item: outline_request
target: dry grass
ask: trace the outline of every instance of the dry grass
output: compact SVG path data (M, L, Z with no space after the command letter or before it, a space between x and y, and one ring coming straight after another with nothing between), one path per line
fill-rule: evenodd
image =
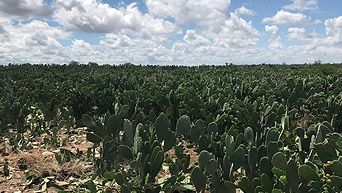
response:
M25 173L34 174L39 177L54 176L57 181L70 183L74 179L79 179L81 180L89 178L89 174L93 169L93 165L80 159L71 159L71 161L59 164L55 158L55 152L60 152L60 148L67 149L75 153L77 148L81 151L86 152L88 148L93 145L85 139L85 135L84 128L74 130L75 134L70 137L66 135L66 130L62 129L58 136L59 141L66 139L68 139L66 145L55 150L47 150L43 144L43 136L37 137L31 142L35 144L35 148L33 149L18 153L11 152L4 137L0 136L0 167L1 169L6 159L8 160L11 177L7 178L0 174L0 193L20 192L23 193L33 192L40 189L40 184L28 187L26 184L26 177ZM49 188L47 192L59 192L53 188Z
M65 180L70 177L75 177L80 178L85 177L87 172L89 172L92 166L87 165L84 161L72 160L69 162L59 164L54 157L54 153L49 151L34 150L15 156L12 162L17 163L17 168L19 169L21 164L27 165L27 170L40 176L47 175L52 176L56 176L60 180Z

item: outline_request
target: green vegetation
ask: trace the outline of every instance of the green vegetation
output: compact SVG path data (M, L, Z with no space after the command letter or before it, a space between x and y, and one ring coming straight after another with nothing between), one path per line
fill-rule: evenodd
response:
M75 63L68 65L16 65L0 67L0 135L8 139L8 145L13 153L32 149L31 139L44 135L44 149L60 149L60 153L55 153L55 158L59 164L81 159L93 164L91 179L74 189L65 184L59 185L49 178L45 178L42 189L52 186L63 192L83 191L94 192L161 192L235 192L239 189L246 193L264 192L273 193L284 192L303 193L338 192L342 190L342 65L336 64L293 65L223 66L179 67L142 66L126 65L116 66L82 65ZM61 143L57 137L62 129L67 129L68 136L72 136L81 127L86 127L86 139L91 145L85 154L77 149L70 151L62 148L66 142ZM3 175L9 176L8 161L3 166Z

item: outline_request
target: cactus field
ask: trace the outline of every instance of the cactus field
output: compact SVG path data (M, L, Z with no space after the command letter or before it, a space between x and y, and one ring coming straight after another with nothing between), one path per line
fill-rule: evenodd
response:
M61 193L74 192L104 193L117 192L128 193L132 192L165 193L181 192L248 193L329 193L342 192L342 115L342 64L286 65L241 65L219 66L171 66L99 65L92 63L85 65L71 63L67 65L33 65L29 64L0 66L0 192L57 192Z

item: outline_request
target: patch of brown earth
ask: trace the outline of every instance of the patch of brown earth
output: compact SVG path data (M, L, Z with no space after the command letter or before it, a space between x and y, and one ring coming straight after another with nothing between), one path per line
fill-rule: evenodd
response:
M0 172L0 193L20 192L25 193L32 192L41 188L41 184L35 185L27 186L26 181L26 173L33 174L40 177L54 176L56 180L63 182L69 182L74 179L84 179L89 178L89 174L93 169L92 163L85 162L80 159L73 159L69 162L59 164L55 158L55 152L59 153L61 148L70 150L75 154L77 148L85 154L88 148L93 146L92 144L86 140L85 135L84 128L80 128L75 130L73 134L70 138L66 133L66 130L62 130L58 135L59 142L67 139L68 143L64 146L60 147L55 150L49 150L44 148L42 137L37 137L31 142L34 146L34 149L28 150L18 153L13 153L7 145L5 138L0 136L0 170L1 172L6 159L8 160L10 173L10 177L6 177ZM49 193L57 192L59 191L52 187L47 189Z

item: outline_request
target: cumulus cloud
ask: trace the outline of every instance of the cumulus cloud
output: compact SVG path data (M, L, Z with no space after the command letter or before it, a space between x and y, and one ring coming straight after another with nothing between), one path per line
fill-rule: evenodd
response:
M4 28L2 28L4 27L0 25L0 34L5 34L6 32Z
M279 29L278 27L274 25L270 26L271 25L266 25L265 27L265 31L269 33L270 35L270 37L268 41L270 42L269 47L272 48L282 48L283 46L280 42L280 37L278 33Z
M269 23L285 25L298 24L300 24L305 23L305 22L310 20L310 18L303 14L299 13L292 13L287 11L281 10L280 10L272 17L267 17L262 20L263 23Z
M341 38L342 34L342 16L337 17L332 19L329 19L325 21L326 30L326 34L329 36L340 36Z
M126 35L122 34L115 34L111 33L106 35L100 42L100 48L103 49L104 54L102 60L109 62L118 64L119 63L131 62L137 64L142 63L157 64L162 64L170 61L170 50L165 47L168 43L167 38L162 37L158 36L151 37L147 39L143 37L130 37Z
M294 40L304 44L309 44L314 45L322 43L322 39L319 34L315 31L314 31L310 33L306 32L307 31L303 28L289 28L288 31L289 32L287 36L288 39L290 40Z
M236 48L242 47L251 46L255 45L258 41L258 36L260 36L260 33L252 26L252 22L248 22L245 20L239 17L233 13L231 13L231 17L230 18L225 20L224 24L221 26L221 30L217 31L213 30L206 30L202 33L208 37L211 38L216 42L225 46L226 47L238 47Z
M335 45L339 45L342 46L342 16L340 16L335 18L329 19L328 18L325 22L326 31L326 35L328 36L326 41L331 44Z
M229 17L229 13L228 9L230 4L230 0L171 0L173 1L165 0L147 0L146 5L149 11L153 15L158 16L164 18L171 17L175 19L176 23L180 24L184 24L195 23L200 25L204 27L211 27L216 29L222 24L223 24L227 17Z
M255 14L256 13L252 10L245 8L247 7L242 6L241 7L235 10L234 13L237 15L243 15L254 16Z
M70 62L71 60L80 62L81 63L86 63L91 62L89 61L103 63L104 61L102 60L104 56L104 53L97 50L97 46L89 44L89 43L81 39L73 39L72 42L71 46L67 47L65 47L65 49L68 53L67 58L68 58Z
M180 30L177 26L170 22L162 19L157 19L148 14L144 14L139 11L135 3L131 4L126 7L114 8L109 5L96 0L56 0L54 4L56 8L54 15L54 17L66 30L71 31L75 30L88 33L121 33L144 34L151 34L155 35L162 34L172 34L179 33Z
M259 32L251 21L241 18L244 15L254 16L255 12L243 6L231 12L229 10L230 0L146 0L147 13L139 9L141 5L118 3L113 7L100 0L54 0L51 4L53 12L52 19L59 24L55 27L49 22L35 20L35 18L48 18L50 13L43 14L40 10L45 6L46 10L51 11L49 5L42 0L35 1L31 0L0 0L0 63L5 64L12 61L14 56L17 62L44 63L67 63L72 60L76 60L82 63L93 61L101 64L106 63L116 64L128 62L147 64L178 64L187 65L236 63L279 63L284 61L288 63L305 63L320 59L326 62L334 62L342 59L342 16L328 19L324 23L327 34L321 35L315 31L307 31L301 26L296 24L315 24L323 22L319 20L314 21L308 16L293 11L303 11L316 9L313 0L301 1L293 0L291 5L286 6L272 17L264 18L265 27L263 32ZM99 44L90 44L86 39L74 38L72 35L74 31L89 33L104 33L99 35ZM268 36L269 46L265 47L258 46L259 38L266 32ZM279 25L297 25L288 28L286 37L281 36ZM296 41L295 45L288 46L282 45L281 40ZM64 45L60 43L61 39L69 41L71 45ZM182 26L185 33L180 37ZM13 23L13 19L19 21Z
M325 27L326 35L327 36L323 37L318 33L315 30L311 32L307 32L304 27L300 28L288 28L288 32L287 37L288 40L294 40L304 45L311 45L311 47L324 46L336 46L334 47L342 46L342 16L334 18L325 20Z
M318 24L322 23L322 21L318 19L317 18L314 22L313 20L313 24Z
M199 46L200 45L207 45L211 43L208 39L196 33L195 30L187 30L185 35L183 39L186 42L190 44Z
M10 17L12 19L17 19L22 20L36 18L47 18L51 16L52 12L51 7L46 3L42 0L1 0L0 3L0 17L6 18Z
M314 10L318 9L318 4L317 0L289 0L292 1L292 4L286 5L282 7L287 10L301 11Z
M0 46L0 50L3 50L3 54L0 53L0 57L2 56L4 61L11 61L15 57L18 62L51 62L51 63L63 61L66 55L64 48L58 41L58 39L66 39L70 37L70 33L65 32L65 31L58 27L51 27L48 23L36 20L34 20L28 23L19 23L18 25L14 26L9 22L3 25L3 29L7 32L5 33L6 37L1 42Z

